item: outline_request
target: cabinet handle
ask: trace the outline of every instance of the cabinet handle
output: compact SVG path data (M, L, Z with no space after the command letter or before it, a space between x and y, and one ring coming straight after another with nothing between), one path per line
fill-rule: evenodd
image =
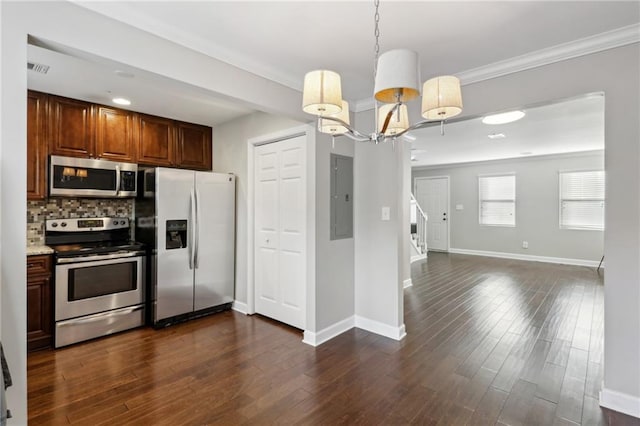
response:
M28 267L30 268L34 266L34 264L32 263L28 263L27 266Z

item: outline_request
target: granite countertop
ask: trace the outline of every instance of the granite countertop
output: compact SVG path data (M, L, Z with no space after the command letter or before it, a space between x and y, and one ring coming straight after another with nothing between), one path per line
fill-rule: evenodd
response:
M28 246L26 249L27 256L36 255L44 255L51 254L55 251L53 249L45 245L38 245L34 246Z

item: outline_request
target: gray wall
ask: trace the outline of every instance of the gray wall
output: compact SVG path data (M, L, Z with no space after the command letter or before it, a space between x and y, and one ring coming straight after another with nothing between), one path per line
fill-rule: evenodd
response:
M559 195L558 172L563 170L604 169L604 153L601 151L582 154L537 157L509 160L492 161L447 167L417 168L412 171L412 183L417 177L440 176L450 176L450 248L488 251L599 261L603 254L605 234L601 231L573 230L559 229ZM516 227L480 226L478 222L478 175L487 174L516 172ZM465 207L461 212L455 209L456 204L461 204ZM521 243L526 240L529 244L529 249L523 249Z
M354 157L354 142L344 137L336 138L335 146L332 150L331 137L317 132L316 137L316 316L315 331L319 331L338 322L354 315L354 238L330 240L330 153ZM359 196L354 190L354 201Z
M213 170L217 172L228 172L233 173L237 176L236 185L236 286L235 300L243 303L247 303L247 256L248 250L247 237L247 207L248 185L247 180L248 174L247 139L302 125L303 123L280 116L260 112L256 112L236 119L213 128Z
M409 200L402 195L403 167L407 166L407 146L399 142L394 149L391 143L377 145L370 143L358 143L355 148L354 175L354 197L355 279L355 313L359 317L374 321L390 332L403 326L403 306L402 291L403 269L400 259L405 252L401 245L408 231L404 221L405 213L401 199ZM365 111L356 114L355 124L359 131L369 134L374 128L374 111ZM391 216L389 221L381 221L381 209L384 205L390 207Z

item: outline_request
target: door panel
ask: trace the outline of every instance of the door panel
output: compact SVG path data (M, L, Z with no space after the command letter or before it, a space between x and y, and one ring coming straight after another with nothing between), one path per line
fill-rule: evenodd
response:
M257 312L298 328L304 328L304 320L306 273L306 185L305 136L290 139L256 147L255 196L255 262L256 310Z
M157 239L158 243L157 264L157 279L155 315L155 321L193 311L194 302L193 283L194 271L189 266L190 252L193 242L191 237L192 223L190 213L190 194L194 186L194 172L182 170L160 168L156 170L157 206ZM188 220L187 243L185 248L166 249L166 220Z
M436 250L447 251L449 248L448 223L449 219L448 196L448 177L440 178L420 178L416 179L416 198L421 207L427 213L427 248L430 250Z
M196 172L195 176L199 216L198 221L198 266L195 271L194 304L194 309L198 310L233 302L234 295L235 223L235 177L227 174L217 173Z

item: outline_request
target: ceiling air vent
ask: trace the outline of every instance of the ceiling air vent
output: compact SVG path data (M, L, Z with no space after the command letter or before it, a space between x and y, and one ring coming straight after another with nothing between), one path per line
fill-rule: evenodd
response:
M49 70L50 67L47 65L29 62L28 61L27 66L28 70L31 70L39 73L46 74Z

